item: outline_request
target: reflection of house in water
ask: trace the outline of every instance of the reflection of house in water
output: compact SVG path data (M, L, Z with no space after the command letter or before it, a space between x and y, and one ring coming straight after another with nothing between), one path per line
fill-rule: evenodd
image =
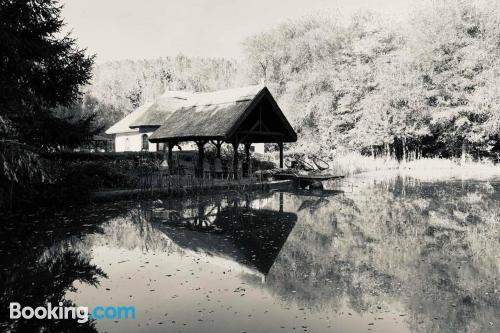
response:
M258 209L252 208L248 201L245 205L240 205L237 199L230 201L218 201L214 203L198 202L189 207L174 211L170 210L155 212L153 218L154 226L166 234L171 240L182 248L198 252L206 253L208 255L227 259L257 270L261 273L267 274L272 266L290 233L294 227L297 220L296 214L281 210Z

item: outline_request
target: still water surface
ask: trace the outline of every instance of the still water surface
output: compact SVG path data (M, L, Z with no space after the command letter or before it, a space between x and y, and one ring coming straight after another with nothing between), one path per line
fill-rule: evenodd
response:
M10 300L33 306L60 302L92 308L99 305L134 305L137 311L135 320L102 320L81 324L71 321L22 321L0 320L1 329L22 332L44 329L48 331L117 332L370 332L500 332L500 180L438 180L426 181L400 176L383 177L366 175L350 178L321 192L297 192L237 193L170 200L130 201L66 210L56 216L39 214L1 225L1 294L2 319Z

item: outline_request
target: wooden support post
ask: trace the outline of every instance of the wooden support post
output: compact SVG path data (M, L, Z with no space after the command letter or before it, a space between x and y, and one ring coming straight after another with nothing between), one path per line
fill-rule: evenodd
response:
M216 157L220 159L221 157L221 152L222 140L218 140L214 141L211 141L211 143L215 145L216 149Z
M250 169L251 159L251 152L250 154L251 143L245 143L244 148L245 146L245 154L247 170L246 175L248 177L250 177L251 167Z
M239 144L238 142L234 142L232 143L233 149L233 167L234 179L238 179L238 174L239 170L238 165L238 148Z
M281 140L279 143L278 141L279 151L279 167L282 168L283 168L283 143Z
M196 145L198 146L198 157L197 176L201 178L203 177L204 172L203 168L204 152L204 147L207 142L208 141L196 141Z
M175 143L167 142L169 143L166 143L168 151L167 154L167 161L170 175L174 174L172 156L172 152L173 148L175 145Z

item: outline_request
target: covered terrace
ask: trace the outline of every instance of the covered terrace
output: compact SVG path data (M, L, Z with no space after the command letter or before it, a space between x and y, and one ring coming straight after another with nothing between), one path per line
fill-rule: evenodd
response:
M208 144L215 144L217 157L220 158L221 147L224 142L233 146L233 174L236 179L239 174L239 162L238 149L240 145L244 145L245 157L248 166L250 162L251 154L250 148L253 143L276 143L279 148L279 167L283 167L283 144L297 141L297 135L269 91L264 85L254 86L218 91L207 93L197 93L190 96L187 103L173 112L158 129L154 131L149 140L154 143L163 143L167 151L168 164L172 166L172 151L175 146L185 142L195 142L198 149L198 175L203 174L204 147Z

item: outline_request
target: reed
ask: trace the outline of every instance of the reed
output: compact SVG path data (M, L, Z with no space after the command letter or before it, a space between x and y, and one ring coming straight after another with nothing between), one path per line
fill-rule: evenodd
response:
M330 168L334 173L346 175L353 175L365 172L388 171L393 171L414 173L423 172L423 173L431 171L441 173L463 174L465 175L483 173L500 175L500 166L487 159L479 160L473 160L469 158L458 158L450 159L437 157L416 159L408 161L399 161L392 157L379 157L365 156L355 152L347 152L334 155L329 159Z

